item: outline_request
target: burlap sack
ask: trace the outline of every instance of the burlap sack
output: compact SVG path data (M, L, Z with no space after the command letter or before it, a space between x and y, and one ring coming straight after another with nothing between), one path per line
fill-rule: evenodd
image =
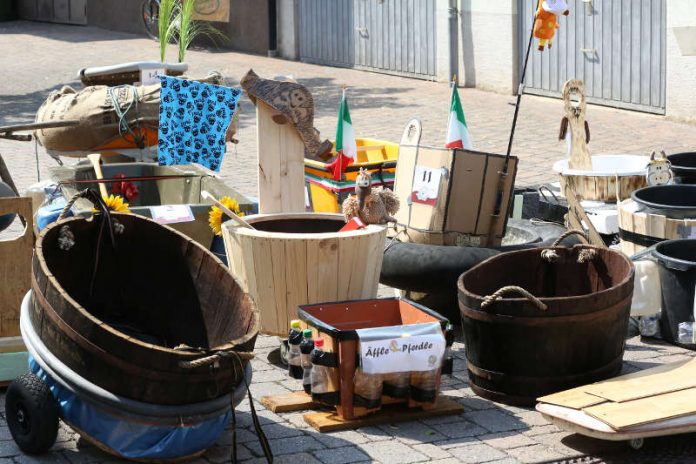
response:
M113 88L105 86L93 86L77 91L66 85L58 91L52 92L37 112L36 122L48 122L62 120L80 120L80 125L53 129L44 129L37 131L36 135L40 143L48 150L65 151L92 151L123 137L119 131L119 119L115 107L119 108L124 115L123 122L133 131L146 128L157 129L159 117L159 84L141 87L132 86ZM121 131L127 133L126 140L132 140L125 126ZM133 148L138 147L134 140Z
M92 86L78 91L66 85L58 91L52 92L37 112L36 122L44 122L66 120L79 120L80 124L76 126L38 130L35 134L40 144L50 151L69 152L97 152L105 148L143 148L138 146L138 137L134 138L128 129L140 137L145 146L156 145L159 120L160 83L147 86L122 86L118 87ZM207 76L197 81L221 85L223 80L219 73L212 72ZM119 117L115 110L114 102L124 116L123 121L128 125L120 128ZM227 139L231 140L236 130L234 121L228 130Z

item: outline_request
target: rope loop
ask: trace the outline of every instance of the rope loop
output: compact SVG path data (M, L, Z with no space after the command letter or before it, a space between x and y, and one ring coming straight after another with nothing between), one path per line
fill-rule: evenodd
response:
M193 369L213 364L223 358L232 358L240 363L244 360L248 361L254 358L254 354L247 352L239 352L231 350L227 351L219 351L211 355L201 358L189 361L179 361L179 367L186 369Z
M556 240L551 246L555 247L559 246L562 241L568 237L574 235L579 235L584 239L586 243L590 242L588 235L584 231L573 229L565 232L560 236Z
M536 297L523 288L518 286L506 286L501 288L492 294L484 297L480 307L484 310L495 302L503 298L503 295L510 293L518 293L539 309L544 311L548 309L548 306Z

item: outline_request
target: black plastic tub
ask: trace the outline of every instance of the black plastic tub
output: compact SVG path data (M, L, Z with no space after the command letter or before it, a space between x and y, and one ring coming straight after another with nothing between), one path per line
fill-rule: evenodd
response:
M694 298L696 283L696 240L692 239L667 240L658 244L655 249L654 255L659 264L659 270L662 292L662 308L660 320L660 326L662 337L667 341L691 350L696 350L696 344L682 344L678 342L678 327L680 322L694 322Z
M696 217L696 185L660 185L645 187L637 190L632 193L632 199L637 203L654 213L664 215L671 218L677 218Z
M696 184L696 152L685 152L670 155L667 157L672 166L671 168L674 175L674 181L678 184Z

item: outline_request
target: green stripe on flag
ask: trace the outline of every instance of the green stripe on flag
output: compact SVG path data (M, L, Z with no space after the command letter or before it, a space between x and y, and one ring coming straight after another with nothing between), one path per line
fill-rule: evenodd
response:
M461 122L467 127L466 121L460 99L456 85L453 90L452 101L450 111L455 113L457 116L457 120Z
M335 148L337 153L343 150L343 126L344 122L350 124L352 124L349 111L348 103L344 92L341 101L338 114L338 122L336 134L336 139Z

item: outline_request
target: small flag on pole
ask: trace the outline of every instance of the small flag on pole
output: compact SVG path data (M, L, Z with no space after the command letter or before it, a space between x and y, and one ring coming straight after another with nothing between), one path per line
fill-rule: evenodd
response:
M344 87L339 110L335 146L337 156L335 160L329 165L333 172L333 176L334 180L340 180L342 174L347 166L353 163L357 160L357 148L347 101L345 88Z
M456 148L473 149L472 144L456 84L453 79L452 86L453 88L451 100L446 143L446 148Z

